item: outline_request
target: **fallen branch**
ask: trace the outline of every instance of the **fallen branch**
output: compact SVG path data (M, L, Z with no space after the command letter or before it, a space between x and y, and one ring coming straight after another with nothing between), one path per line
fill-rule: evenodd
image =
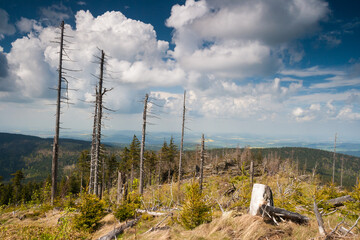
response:
M170 216L172 216L172 213L169 214L163 219L153 227L149 229L149 230L142 234L145 234L152 231L155 231L161 223L162 223Z
M330 232L329 236L330 234L330 236L335 233L340 225L343 224L347 216L345 216L341 222L336 225L336 227L331 231L333 232Z
M358 218L354 224L344 235L345 236L349 233L350 233L353 228L357 225L359 220L360 220L360 217L358 217Z
M215 199L219 206L222 213L223 215L224 213L224 211L221 205L217 199Z
M317 221L319 229L319 232L321 236L326 236L326 233L324 227L322 218L320 213L319 212L316 202L315 197L314 199L314 211Z
M165 215L168 213L157 212L144 210L138 209L136 209L136 212L141 213L146 213L150 215L156 216L160 216Z
M128 228L132 227L132 226L136 225L136 224L140 219L140 217L137 218L122 225L120 227L116 228L107 234L97 239L100 240L110 240L114 238L116 239L116 236L120 234L125 230Z

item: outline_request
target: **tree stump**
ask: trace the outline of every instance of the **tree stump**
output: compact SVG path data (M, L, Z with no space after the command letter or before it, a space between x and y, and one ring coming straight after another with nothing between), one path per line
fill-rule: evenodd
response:
M254 184L253 186L250 205L249 214L254 216L256 215L260 215L260 207L265 204L265 205L270 206L274 206L272 192L269 186L267 186L263 184Z

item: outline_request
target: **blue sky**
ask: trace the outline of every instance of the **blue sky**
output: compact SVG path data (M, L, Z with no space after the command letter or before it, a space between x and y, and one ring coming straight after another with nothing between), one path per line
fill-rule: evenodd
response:
M340 141L360 141L360 46L360 18L358 1L288 0L249 0L237 1L223 0L151 1L147 0L101 1L0 1L0 131L13 132L51 132L54 124L54 112L55 92L48 89L56 85L57 54L58 46L53 42L59 34L58 25L61 20L65 20L66 26L65 33L70 36L68 56L74 61L64 63L69 68L82 70L70 74L69 87L78 90L69 92L73 105L64 106L62 119L64 132L79 132L85 134L91 132L91 118L93 94L96 80L92 75L99 73L95 57L102 48L108 56L106 70L106 88L115 88L106 97L106 105L117 112L107 114L105 125L108 130L139 130L141 126L141 100L147 92L152 98L151 113L160 118L152 118L148 131L180 132L180 122L183 90L187 89L188 131L210 133L254 134L267 137L306 140L332 140L336 131Z

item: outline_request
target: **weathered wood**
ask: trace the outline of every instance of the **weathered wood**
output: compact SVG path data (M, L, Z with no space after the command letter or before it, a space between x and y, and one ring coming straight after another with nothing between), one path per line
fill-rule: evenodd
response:
M335 207L339 207L344 205L345 201L346 202L352 201L351 202L355 201L350 195L346 195L346 196L339 197L337 198L331 199L325 202L328 204L334 205Z
M326 236L326 232L324 228L323 220L317 206L316 201L314 198L314 211L317 221L319 229L319 232L321 236Z
M271 188L263 184L254 184L253 187L252 192L250 205L249 214L254 216L260 214L260 207L265 204L265 205L274 206L273 201L272 193Z
M270 216L274 218L279 217L282 219L287 220L289 220L293 222L301 224L305 224L309 222L309 218L305 216L298 213L291 212L284 209L278 208L264 204L260 207L260 213L262 214L266 213Z
M100 240L110 240L114 238L116 239L116 236L120 234L125 230L135 225L140 219L140 217L137 218L122 225L120 227L116 228L110 232L103 236L97 239Z
M334 184L335 180L335 171L336 155L336 147L337 133L335 134L334 145L334 149L333 158L333 162L332 177L332 184Z
M182 161L183 149L184 133L185 123L186 105L185 107L186 101L186 90L184 91L183 108L182 125L181 140L180 145L179 162L178 182L178 202L179 204L180 202L180 193L181 187L182 169Z
M122 190L121 192L122 186L122 178L120 170L119 172L118 170L117 186L117 204L119 204L121 200L121 198Z
M62 74L63 72L62 68L63 60L63 56L64 34L64 21L62 21L61 24L60 48L59 57L58 82L57 95L56 116L55 134L54 139L53 145L52 162L52 175L51 196L51 204L53 205L57 189L56 188L57 182L58 160L58 148L59 136L60 126L60 122L61 94L62 84L63 78Z
M136 212L141 213L146 213L153 216L160 216L168 214L168 213L157 212L144 210L140 209L136 209Z
M103 99L103 95L105 94L105 90L103 90L103 78L104 72L105 54L103 50L101 52L100 66L99 85L97 93L96 101L97 101L96 129L95 148L94 154L95 154L94 164L93 175L93 194L99 195L100 190L99 192L98 179L99 181L98 171L100 155L101 141L101 131L102 121Z
M94 180L95 172L95 165L96 153L95 155L96 149L96 140L97 128L97 124L98 104L98 87L96 84L95 91L95 107L94 112L93 129L92 138L91 151L90 156L91 154L90 168L90 172L89 187L88 192L89 190L89 194L93 192Z
M203 185L202 187L203 180L203 176L204 160L204 134L202 134L201 143L201 152L200 156L201 154L200 163L200 176L199 180L200 192L202 192Z
M166 215L164 219L163 219L153 227L152 226L149 230L142 234L144 235L149 232L157 230L160 224L164 222L169 216L172 216L172 214L167 214L167 217Z
M139 194L141 195L143 194L144 184L144 156L145 144L146 126L147 107L148 101L148 94L145 95L144 104L143 118L142 137L140 153L140 173L139 182L140 180L139 187Z
M356 226L357 226L358 223L360 219L360 217L358 217L356 221L353 225L344 235L344 237L351 232L352 229Z

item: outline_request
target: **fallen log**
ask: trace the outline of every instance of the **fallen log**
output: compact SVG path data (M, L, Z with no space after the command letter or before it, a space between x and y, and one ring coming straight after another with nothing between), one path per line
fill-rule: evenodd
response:
M352 201L351 202L355 201L350 195L346 195L346 196L339 197L337 198L331 199L325 202L328 204L334 205L335 207L339 207L344 205L345 201L346 202Z
M289 220L293 222L301 224L305 224L309 222L309 218L300 214L285 210L286 209L276 208L276 207L263 204L260 208L260 212L262 215L266 215L265 214L271 217L272 218L280 218L285 220Z
M97 239L100 240L107 240L116 239L116 236L120 234L125 230L135 225L140 219L140 217L137 218L124 224L117 228L116 228L110 232L103 236Z
M157 212L144 210L138 209L136 209L136 212L141 213L146 213L153 216L160 216L168 214L168 213Z
M326 236L326 232L323 224L323 220L321 215L318 209L318 206L317 206L315 198L314 199L314 211L317 221L320 235L322 236Z

